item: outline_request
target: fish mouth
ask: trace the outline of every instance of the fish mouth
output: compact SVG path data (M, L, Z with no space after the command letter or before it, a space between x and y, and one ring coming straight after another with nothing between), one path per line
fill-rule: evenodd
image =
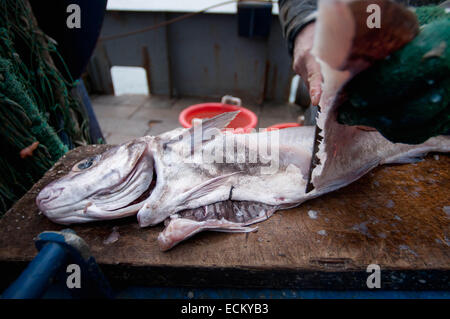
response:
M60 195L64 189L63 187L59 188L53 189L50 187L45 187L38 195L36 198L36 203L38 207L42 210L46 210L44 209L46 208L48 203L50 203Z
M39 209L50 219L55 223L64 224L82 223L94 221L120 218L135 215L142 206L144 201L150 196L156 184L156 172L154 160L150 151L146 148L139 156L134 167L129 172L120 182L106 189L102 189L75 203L67 205L55 206L51 206L52 199L56 198L55 193L57 190L60 194L64 189L60 189L53 190L50 188L41 195L36 198L36 203Z
M114 195L115 187L109 194L114 196L103 196L106 194L98 194L91 199L86 205L83 210L84 216L88 216L97 220L104 219L113 219L133 215L137 213L144 203L151 195L156 185L157 177L154 159L148 151L144 151L133 170L128 174L123 183L117 185L120 190ZM119 205L115 204L118 202L122 204ZM125 196L120 194L125 193Z
M152 180L149 185L147 189L145 189L143 193L137 198L128 205L128 206L132 206L138 204L142 204L145 200L149 198L154 189L156 185L157 176L156 174L156 170L153 166L153 172L152 176L153 176Z

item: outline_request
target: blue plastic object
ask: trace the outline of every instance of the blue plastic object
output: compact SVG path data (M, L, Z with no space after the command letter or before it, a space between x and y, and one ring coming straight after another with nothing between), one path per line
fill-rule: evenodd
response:
M1 296L5 299L23 299L40 298L46 291L55 279L64 273L68 264L75 264L80 267L81 281L81 289L75 288L70 289L75 297L99 297L112 298L112 292L108 282L103 275L84 240L78 236L70 228L59 232L52 231L40 233L35 242L37 248L40 252L30 263L15 282L8 287Z
M63 247L55 243L48 243L41 251L30 263L15 282L6 289L2 296L5 299L30 299L39 298L47 289L51 283L51 278L54 278L61 268L67 261L67 254Z

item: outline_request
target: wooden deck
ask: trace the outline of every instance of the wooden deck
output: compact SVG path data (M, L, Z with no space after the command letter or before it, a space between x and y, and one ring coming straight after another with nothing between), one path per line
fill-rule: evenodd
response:
M450 219L448 210L450 205L450 156L442 155L428 155L425 160L416 164L390 165L377 168L356 182L342 189L305 203L298 208L277 212L271 219L259 224L259 232L246 234L233 234L208 232L197 235L167 252L160 252L156 239L163 226L140 229L134 217L70 227L88 243L94 256L110 281L117 283L141 285L206 287L266 287L340 289L366 289L367 269L368 264L378 264L381 268L381 286L385 289L448 289L450 280ZM80 159L108 148L108 145L79 148L68 153L0 220L0 262L3 283L14 278L37 253L32 239L42 231L60 230L66 227L53 223L39 213L34 199L42 187L65 173ZM114 228L120 233L119 239L111 244L104 243Z

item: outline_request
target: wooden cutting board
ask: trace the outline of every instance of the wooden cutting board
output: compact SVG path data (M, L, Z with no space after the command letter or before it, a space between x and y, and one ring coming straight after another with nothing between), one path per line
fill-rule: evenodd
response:
M70 226L89 244L93 255L110 281L124 284L212 287L267 287L341 289L367 289L366 280L369 275L366 271L369 264L378 264L381 268L381 284L383 289L450 289L450 157L440 154L428 156L420 163L378 167L356 182L342 189L305 203L297 208L278 212L268 220L259 224L259 231L247 234L236 234L205 232L197 235L167 252L160 252L156 239L163 226L140 229L134 217L118 220ZM87 156L101 152L110 146L98 145L78 148L68 153L19 201L0 219L0 264L3 282L12 280L36 254L33 238L43 231L60 230L67 227L51 223L35 206L35 197L46 184L63 175L77 162ZM112 232L114 226L120 236L116 242L109 244L104 242Z

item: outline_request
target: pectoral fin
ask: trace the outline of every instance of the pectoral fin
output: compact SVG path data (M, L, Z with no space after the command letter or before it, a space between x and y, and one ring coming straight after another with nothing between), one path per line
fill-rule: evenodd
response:
M229 174L219 176L206 181L196 186L190 190L180 195L180 196L184 197L182 202L186 202L201 198L207 195L225 184L227 179L232 176L242 172L234 172Z
M248 226L265 220L271 217L276 210L288 208L290 206L274 206L256 202L228 200L192 209L184 210L166 220L166 228L159 234L158 239L160 248L164 251L202 231L212 231L236 233L249 232L257 231L257 227L248 227Z
M158 242L161 250L166 251L182 241L183 241L202 231L209 230L238 233L239 232L250 232L255 231L258 227L247 227L231 222L224 220L211 220L201 221L201 222L184 218L176 218L171 220L163 232L160 233L158 237Z

